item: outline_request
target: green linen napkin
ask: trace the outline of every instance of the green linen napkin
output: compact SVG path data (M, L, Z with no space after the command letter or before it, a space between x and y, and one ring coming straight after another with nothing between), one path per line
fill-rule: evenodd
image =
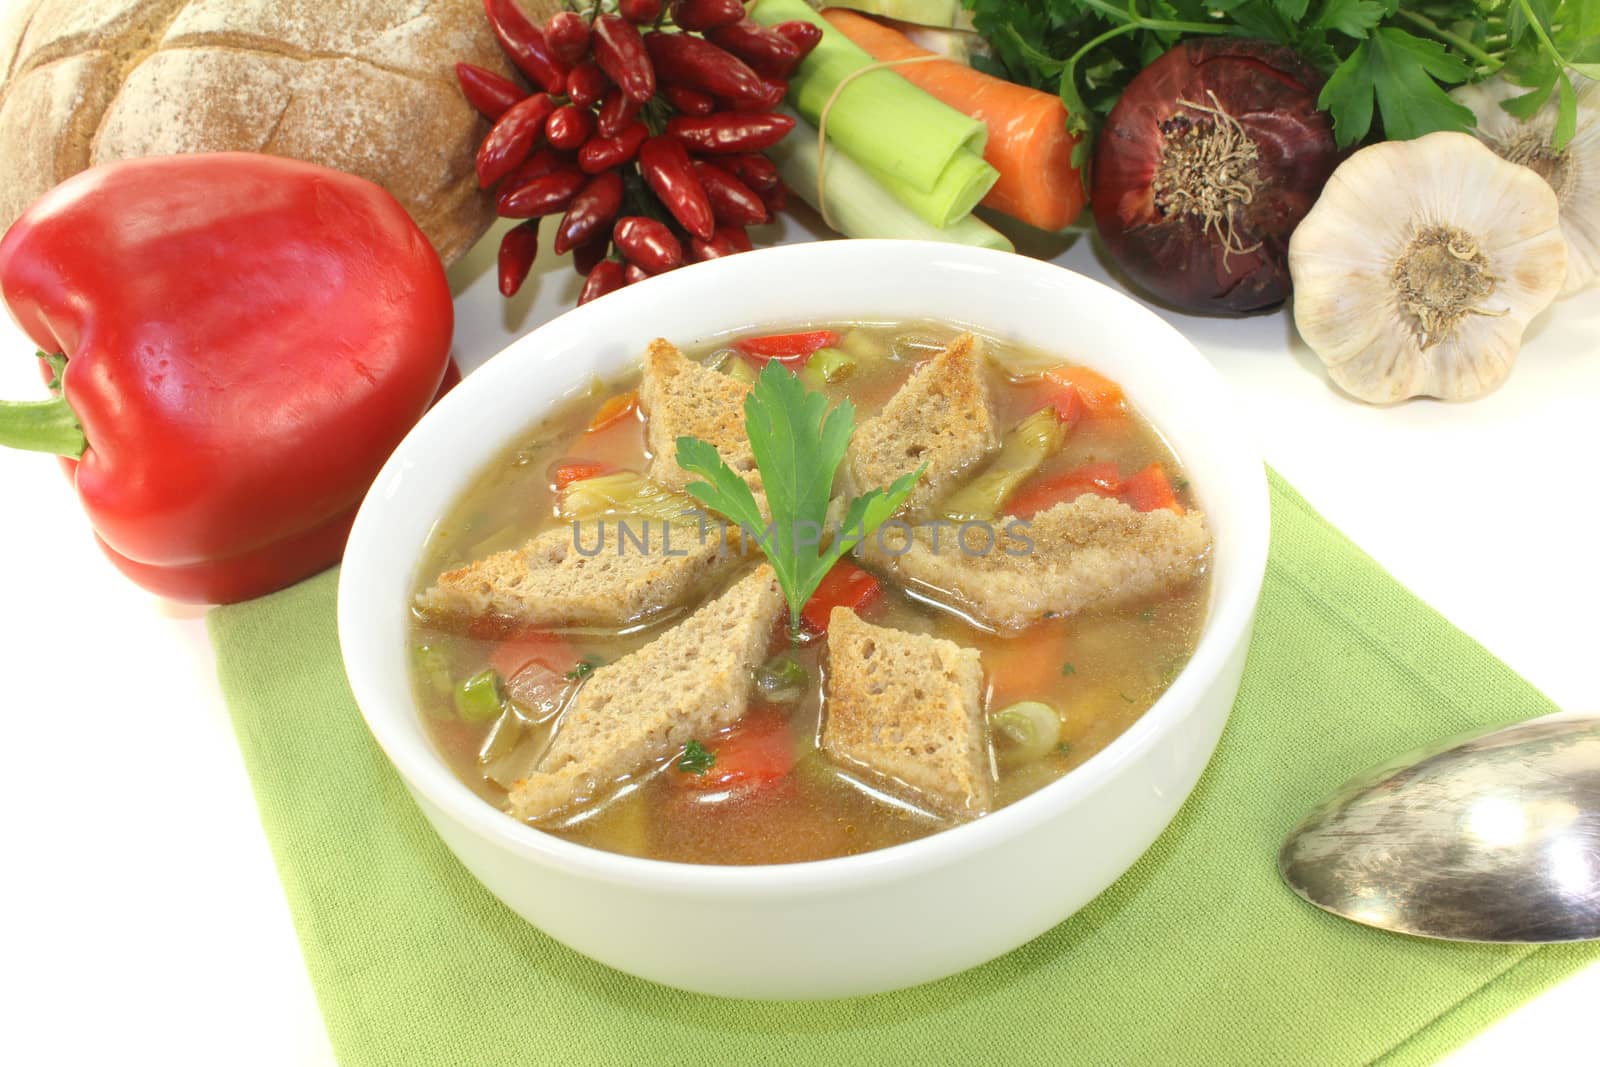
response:
M1137 865L1091 905L1031 943L988 965L909 991L844 1001L797 1003L734 1002L679 992L597 965L538 932L486 893L435 838L368 734L346 686L334 632L335 575L328 573L271 597L214 611L209 618L221 680L333 1045L342 1064L418 1067L537 1063L857 1063L1329 1064L1430 1062L1506 1011L1596 958L1593 945L1535 949L1435 943L1379 933L1331 917L1299 901L1277 880L1277 843L1310 805L1356 770L1438 736L1555 711L1539 693L1396 583L1273 475L1271 556L1246 678L1216 756L1177 819ZM689 951L717 931L662 931Z

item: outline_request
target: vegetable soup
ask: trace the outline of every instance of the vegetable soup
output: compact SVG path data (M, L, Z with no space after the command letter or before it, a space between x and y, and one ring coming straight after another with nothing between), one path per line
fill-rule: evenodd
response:
M783 863L854 854L911 840L1007 805L1057 779L1110 743L1153 704L1187 662L1205 618L1211 538L1177 459L1112 382L1069 361L936 322L829 324L722 337L682 352L658 340L639 369L557 409L483 473L438 525L419 567L412 634L413 686L430 739L455 773L487 801L566 840L621 853L697 864Z

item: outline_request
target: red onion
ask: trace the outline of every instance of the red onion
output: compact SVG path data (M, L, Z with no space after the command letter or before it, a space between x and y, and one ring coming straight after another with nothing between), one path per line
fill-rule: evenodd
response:
M1098 138L1093 162L1092 207L1105 246L1124 271L1153 295L1184 310L1227 313L1252 312L1281 303L1291 288L1286 256L1290 234L1316 199L1339 158L1328 116L1315 106L1323 78L1289 49L1262 41L1220 37L1188 40L1177 45L1137 75L1119 99Z

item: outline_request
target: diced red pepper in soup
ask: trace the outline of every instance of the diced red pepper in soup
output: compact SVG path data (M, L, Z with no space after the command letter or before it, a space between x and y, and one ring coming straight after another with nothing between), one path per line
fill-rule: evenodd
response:
M835 607L848 607L860 614L868 610L883 594L882 586L874 575L847 560L842 560L834 564L802 609L801 618L807 629L818 634L826 633L830 615Z
M804 332L739 339L732 345L735 349L759 363L776 360L787 365L803 364L809 357L822 348L835 346L840 343L841 335L836 331L826 330Z
M728 789L769 784L785 777L793 767L796 757L793 739L784 716L770 706L758 705L746 713L724 738L703 746L713 755L711 766L703 773L695 774L672 768L673 777L685 786L698 789Z
M1007 507L1007 512L1019 518L1028 519L1060 503L1073 500L1087 493L1116 498L1123 490L1123 482L1114 463L1106 461L1088 464L1057 475L1033 479L1023 485L1013 497Z
M1162 509L1170 510L1180 515L1184 514L1184 509L1178 501L1175 491L1161 466L1153 463L1144 469L1124 480L1120 498L1136 510L1146 512Z

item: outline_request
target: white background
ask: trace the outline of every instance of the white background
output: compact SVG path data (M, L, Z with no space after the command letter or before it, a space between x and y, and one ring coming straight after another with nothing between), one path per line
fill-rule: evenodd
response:
M162 602L125 581L98 553L70 485L46 456L0 452L0 802L5 868L0 878L0 1062L31 1065L158 1061L166 1064L321 1065L333 1060L214 676L201 609ZM1272 463L1323 513L1411 588L1567 709L1599 709L1600 435L1600 289L1561 302L1535 323L1511 381L1488 399L1466 405L1415 402L1384 411L1355 404L1332 390L1282 313L1241 320L1166 315L1193 339L1233 386ZM578 281L564 261L546 260L521 297L507 306L493 289L491 239L451 273L458 294L457 359L469 368L573 302ZM1587 1021L1600 994L1600 968L1592 968L1489 1029L1448 1061L1463 1064L1592 1062ZM0 398L42 398L31 344L8 321L0 326ZM1087 241L1056 257L1070 267L1104 278ZM789 239L808 234L790 222Z

